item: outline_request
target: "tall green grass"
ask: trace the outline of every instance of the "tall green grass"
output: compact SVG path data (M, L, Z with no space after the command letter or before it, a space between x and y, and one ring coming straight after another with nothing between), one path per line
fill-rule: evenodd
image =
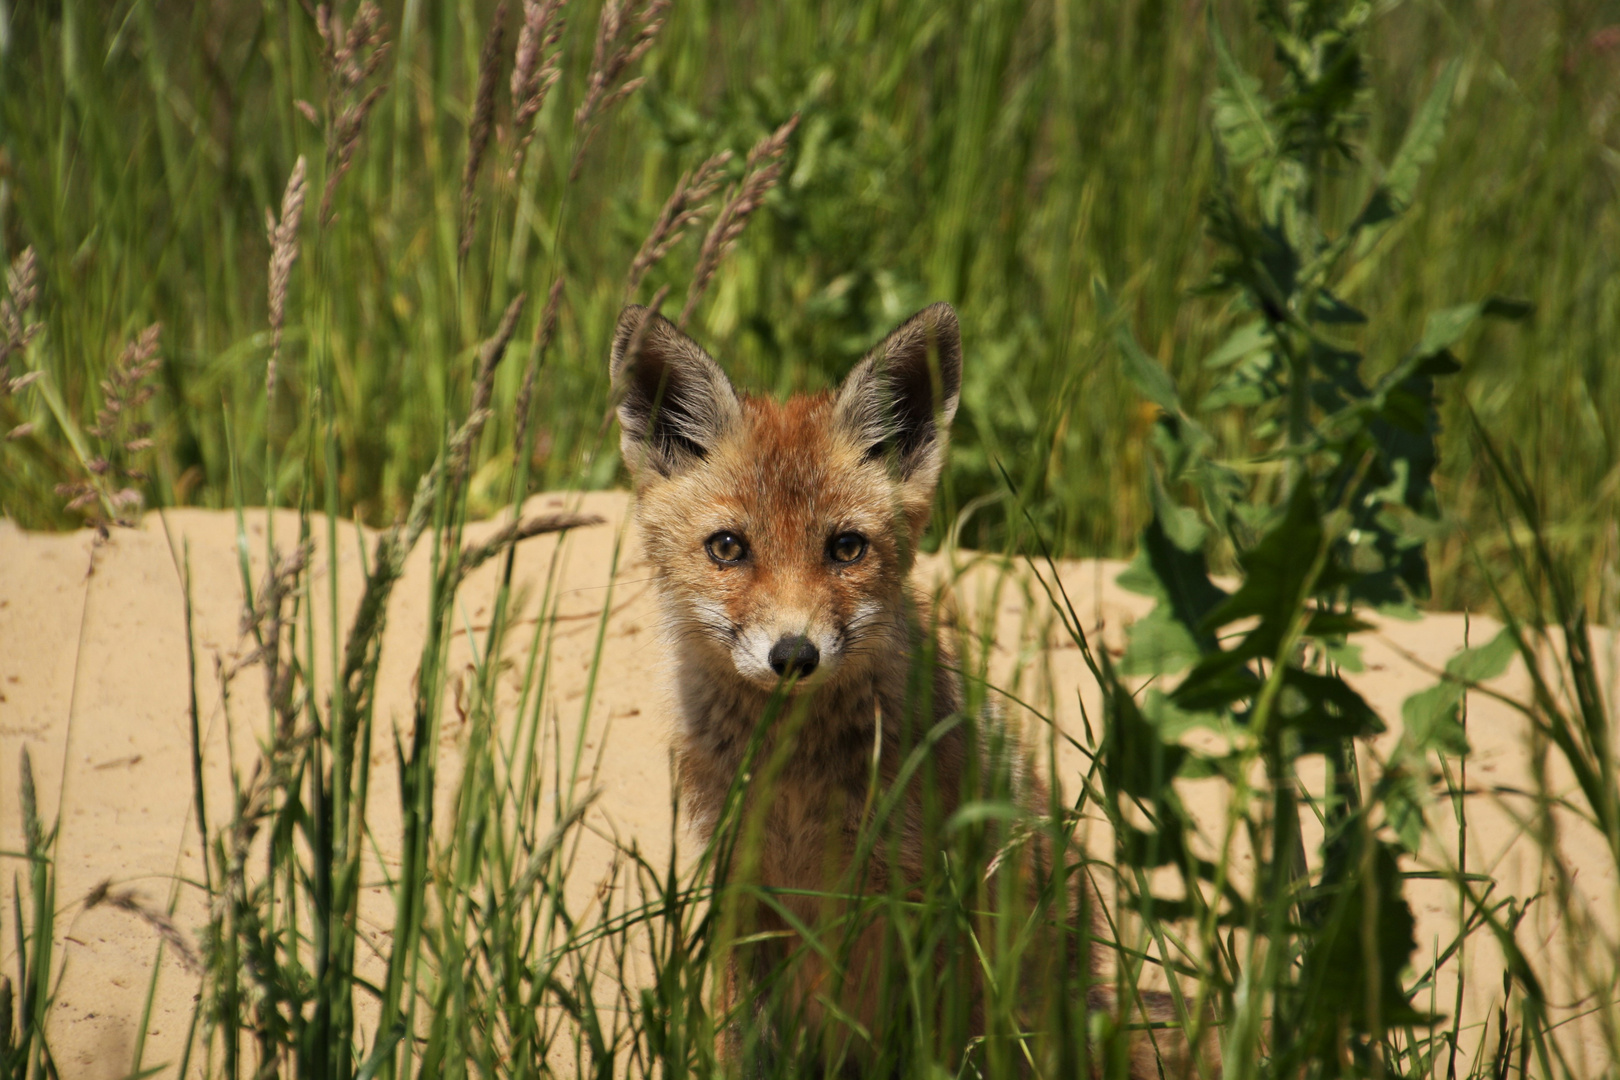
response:
M781 8L683 7L612 85L648 75L587 140L577 110L614 46L593 50L597 11L569 10L554 89L516 181L502 179L519 134L499 127L477 163L479 57L490 34L487 10L407 6L351 39L292 5L233 10L31 8L12 14L4 113L14 173L4 228L39 249L42 330L7 359L44 376L0 400L6 422L35 425L6 444L5 509L27 522L62 522L60 483L106 528L128 509L127 479L154 501L297 507L295 534L266 533L263 578L240 574L267 690L259 754L233 769L231 818L208 823L200 744L195 772L210 919L201 936L206 969L182 1068L222 1076L832 1075L862 1059L876 1075L1119 1076L1132 1038L1218 1040L1230 1076L1568 1076L1539 962L1514 942L1516 910L1448 867L1471 933L1494 935L1509 960L1496 1057L1455 1062L1459 1034L1424 1011L1438 974L1413 953L1405 870L1445 763L1459 759L1463 695L1517 652L1537 676L1525 716L1580 787L1562 799L1543 783L1532 837L1554 852L1554 809L1576 805L1620 868L1612 709L1586 619L1604 566L1605 432L1603 234L1613 226L1595 177L1606 121L1589 69L1604 40L1575 7L1508 12L1548 34L1477 32L1462 9L1402 7L1363 26L1370 4L1262 4L1261 19L1158 5ZM530 630L514 616L513 545L581 519L523 519L475 547L465 524L544 485L607 484L618 468L605 435L605 339L633 256L681 172L731 147L726 201L770 166L739 153L798 115L784 170L696 312L742 382L787 390L819 385L922 298L957 300L974 353L945 516L993 494L1004 511L969 540L1021 552L1104 691L1072 802L1030 817L1011 798L1013 756L985 717L995 613L919 664L919 699L936 663L960 667L968 707L893 751L928 792L932 742L961 725L987 750L958 815L926 813L927 875L870 893L832 882L828 917L787 944L748 933L750 912L782 901L738 872L759 854L754 812L803 717L782 700L710 846L654 864L626 839L597 900L570 899L593 796L584 741L592 691L565 713L549 693L556 564ZM1379 720L1339 673L1367 608L1420 603L1433 578L1444 600L1492 593L1509 623L1503 639L1462 656L1406 713L1409 736L1386 772L1364 755ZM397 868L376 857L373 711L388 600L418 545L431 555L427 621L409 723L394 736L403 829ZM18 977L0 1047L7 1076L49 1076L53 840L24 784L28 883L12 884ZM1128 546L1141 537L1131 583L1161 600L1118 661L1092 643L1045 555ZM885 926L884 1029L807 1025L790 983L797 948L844 965L851 935L875 919ZM455 599L470 570L492 559L503 572L461 696L467 735L454 781L440 757ZM1066 912L1069 874L1095 878L1107 903L1095 944L1123 1005L1088 1013L1089 974L1039 951L1052 933L1090 934ZM309 566L351 513L388 524L366 551L358 606ZM1619 1060L1612 935L1564 889L1555 900L1591 937L1589 986L1612 1060ZM1224 777L1233 805L1213 860L1198 858L1176 779ZM142 409L150 356L122 345L156 317L167 326L155 441L96 415ZM861 852L894 842L904 785L883 789L874 779ZM389 946L368 960L359 918L362 889L380 881L393 909ZM1032 892L1015 850L1035 829L1070 856ZM695 234L641 285L680 298L700 252ZM1546 356L1529 393L1497 392L1508 355L1532 347ZM1106 818L1117 849L1099 865L1072 843L1084 815ZM1514 337L1472 327L1481 316L1526 314L1493 294L1528 295L1539 311ZM1164 983L1179 1021L1147 1030L1133 991ZM1201 724L1229 739L1225 751L1191 750L1179 733ZM1586 400L1591 421L1544 424L1547 408ZM1329 762L1325 791L1301 783L1302 757ZM755 972L743 997L725 986L731 956ZM1320 815L1322 847L1305 858L1306 815ZM969 1022L973 980L986 1002L982 1033ZM515 701L496 690L505 663L519 672ZM1238 576L1230 596L1209 578L1212 563ZM336 177L361 107L352 170ZM22 85L63 88L22 106ZM1257 865L1237 873L1240 835Z
M595 25L594 9L569 9L563 69L518 182L497 162L477 176L484 205L466 259L458 257L464 149L491 5L467 2L387 8L390 49L375 82L382 88L321 248L331 267L318 296L295 277L292 304L322 314L318 340L296 325L286 345L288 372L313 371L332 350L337 505L379 525L405 510L449 420L465 402L468 328L520 290L543 297L559 267L569 270L557 343L529 452L532 487L614 484L620 467L597 445L608 395L602 358L630 259L679 174L722 148L740 153L795 112L803 115L782 183L697 312L695 326L746 383L782 390L824 387L895 320L933 298L958 306L972 357L943 522L1013 469L1044 527L1066 554L1124 554L1144 521L1145 417L1108 349L1111 329L1091 299L1090 280L1104 277L1142 341L1195 400L1216 380L1198 362L1233 324L1222 304L1188 298L1212 264L1199 207L1214 178L1206 98L1216 79L1201 7L1156 2L783 5L678 4L646 66L647 83L590 145L573 189L566 184ZM297 461L314 382L294 374L272 408L256 393L267 357L264 218L299 153L319 162L324 136L294 103L326 101L313 17L297 3L181 8L140 0L105 7L72 1L10 9L2 58L0 253L40 252L50 320L26 364L47 372L65 407L54 416L37 394L4 404L6 426L32 420L37 434L5 444L0 506L35 527L73 524L52 489L76 473L60 429L93 416L103 373L134 329L161 321L168 353L152 504L231 505L229 410L248 489L291 500L296 473L263 478L264 445L292 439L283 462ZM1362 344L1375 365L1390 365L1430 310L1496 292L1539 305L1529 328L1470 342L1458 392L1447 397L1439 479L1459 528L1435 540L1436 600L1446 606L1489 599L1466 546L1473 535L1494 573L1508 557L1460 411L1464 400L1524 456L1548 502L1554 544L1579 559L1608 550L1620 401L1608 369L1616 323L1611 52L1600 3L1399 3L1371 21L1367 152L1383 161L1447 60L1460 59L1454 116L1414 214L1345 287L1348 300L1389 313ZM1276 67L1243 4L1215 3L1239 59L1264 73ZM510 469L504 454L476 477L474 513L503 504ZM691 238L641 288L683 287L698 244ZM1356 204L1367 176L1354 172L1324 186L1324 212ZM1254 449L1241 411L1211 426L1229 451ZM496 409L484 450L511 439L510 408ZM495 401L509 407L520 383L515 367L500 374ZM495 154L509 148L503 66Z

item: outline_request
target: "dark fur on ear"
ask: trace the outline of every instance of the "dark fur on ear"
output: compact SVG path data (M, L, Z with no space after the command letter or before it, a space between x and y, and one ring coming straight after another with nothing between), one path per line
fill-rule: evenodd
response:
M617 411L622 430L621 451L633 474L648 465L666 477L704 458L741 414L735 390L719 367L698 345L666 319L647 308L631 304L621 312L614 335L610 368L616 393L620 395Z
M836 406L837 420L866 445L869 456L893 457L903 481L931 492L943 463L948 428L958 406L961 386L961 349L959 325L954 311L947 303L936 303L912 316L892 332L850 372L839 391Z

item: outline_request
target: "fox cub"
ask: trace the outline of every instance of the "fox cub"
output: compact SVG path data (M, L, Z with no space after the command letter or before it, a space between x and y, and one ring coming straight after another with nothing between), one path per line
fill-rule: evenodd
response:
M832 1050L826 1030L843 1032L841 1056L858 1068L882 1034L881 969L892 939L881 921L847 930L844 950L798 949L794 927L826 927L844 915L835 890L882 893L896 880L920 883L939 855L926 849L923 795L908 790L898 813L897 839L857 851L875 773L880 792L894 786L905 755L935 723L961 711L963 693L947 661L916 667L918 655L941 647L907 581L931 507L962 382L958 322L950 306L936 303L902 324L854 368L836 392L774 400L739 394L710 356L671 323L645 308L627 307L618 322L611 357L624 457L634 481L636 516L672 647L679 729L674 741L682 794L699 830L710 839L763 719L781 711L753 767L776 756L782 767L757 806L745 789L744 806L760 825L757 851L746 864L751 883L773 891L776 906L756 905L741 932L760 944L730 970L734 995L759 988L791 953L785 993L797 1018ZM970 778L984 773L983 720L976 735L963 723L946 730L929 754L939 821L954 811ZM1159 1052L1132 1046L1131 1075L1171 1075L1187 1063L1160 1031ZM1033 816L1047 812L1047 796L1017 757L1011 770L1021 803ZM1079 967L1091 961L1074 953L1084 935L1060 931L1049 948L1031 950ZM1032 881L1051 868L1050 844L1038 827L1023 853ZM982 1001L970 1004L968 1027L983 1030ZM1072 884L1063 901L1072 920L1082 906ZM1166 1020L1164 1001L1154 994L1149 1018ZM774 746L775 731L790 732L791 746ZM914 671L932 671L923 687Z

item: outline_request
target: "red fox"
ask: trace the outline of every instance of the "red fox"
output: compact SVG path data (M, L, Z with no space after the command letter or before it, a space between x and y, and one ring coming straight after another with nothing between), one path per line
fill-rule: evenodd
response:
M758 827L757 850L745 864L750 883L771 889L778 906L754 906L745 936L764 943L730 969L737 994L759 985L794 951L786 983L793 1008L809 1031L842 1030L848 1059L861 1067L884 1023L881 986L888 928L874 921L852 931L844 952L795 948L796 927L823 927L848 914L835 889L882 893L895 880L920 883L938 856L927 848L923 796L906 791L896 841L859 848L874 790L889 790L919 735L962 710L963 690L908 579L929 515L961 389L961 347L956 313L942 302L913 315L855 367L836 392L774 400L739 394L712 358L674 325L646 308L627 306L617 324L611 361L624 458L633 477L637 520L671 643L679 727L674 740L680 788L697 828L710 840L739 776L775 756L781 767L758 802L743 798ZM970 778L984 773L982 723L945 729L928 753L940 814L953 813ZM1131 1076L1189 1075L1184 1048L1171 1053L1161 1030L1158 1049L1132 1047ZM1010 770L1019 801L1032 817L1048 813L1046 793L1018 757ZM1047 831L1036 827L1023 855L1032 881L1053 864ZM1076 953L1086 935L1059 929L1045 957ZM1166 1001L1153 994L1149 1019L1172 1020ZM798 718L760 733L773 708ZM1066 887L1070 921L1083 905L1073 884ZM974 1001L968 1026L983 1028L983 1003ZM776 731L793 743L776 747Z

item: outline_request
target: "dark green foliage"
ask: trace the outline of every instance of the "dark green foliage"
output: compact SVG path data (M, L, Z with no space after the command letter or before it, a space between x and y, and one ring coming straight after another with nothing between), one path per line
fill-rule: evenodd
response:
M1414 1005L1404 979L1416 942L1397 857L1379 822L1388 819L1406 850L1415 850L1432 753L1465 751L1455 717L1462 686L1500 670L1474 658L1459 661L1458 681L1411 700L1400 750L1375 800L1364 803L1356 790L1357 742L1386 728L1334 662L1367 625L1356 609L1407 610L1430 594L1425 544L1439 530L1437 380L1461 369L1451 350L1481 316L1523 318L1528 305L1492 299L1432 314L1417 345L1367 378L1370 363L1348 335L1366 338L1372 319L1343 299L1344 285L1377 236L1410 207L1423 164L1433 159L1455 87L1457 66L1448 66L1364 206L1335 231L1323 193L1342 169L1375 170L1364 156L1366 28L1372 5L1354 0L1263 4L1262 21L1272 39L1278 72L1269 88L1235 61L1213 14L1210 30L1222 76L1211 107L1220 168L1204 212L1218 253L1206 290L1251 314L1203 363L1225 373L1192 421L1173 385L1122 328L1116 334L1125 377L1162 411L1155 444L1160 464L1149 493L1154 514L1124 585L1159 601L1152 615L1133 626L1123 671L1178 678L1172 690L1149 693L1147 723L1129 688L1106 665L1101 672L1110 706L1110 799L1152 800L1166 851L1183 847L1171 777L1264 769L1265 787L1237 805L1257 849L1253 897L1231 908L1247 913L1248 951L1206 939L1204 981L1221 986L1233 1075L1360 1075L1400 1059L1399 1030L1434 1021ZM1333 783L1320 802L1324 834L1318 872L1306 870L1297 761L1306 753L1325 756ZM1224 411L1236 414L1267 445L1248 459L1227 460L1205 430ZM1225 755L1192 752L1178 741L1192 723L1235 734ZM1209 580L1205 551L1232 551L1241 583L1229 595ZM1202 896L1211 868L1183 858L1189 896ZM1254 1064L1261 1003L1272 1006L1264 1066ZM1121 847L1126 865L1158 866L1139 840ZM1181 491L1199 496L1191 507L1169 497Z

